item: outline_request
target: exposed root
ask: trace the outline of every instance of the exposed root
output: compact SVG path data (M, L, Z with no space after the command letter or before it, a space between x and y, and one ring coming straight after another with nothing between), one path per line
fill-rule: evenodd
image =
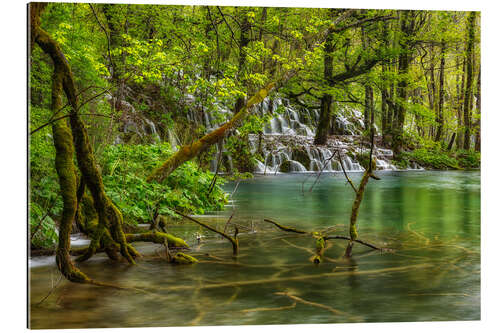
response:
M166 233L155 231L151 231L143 233L135 234L125 234L126 240L128 242L138 242L136 241L150 242L158 244L163 244L167 241L168 247L185 248L189 248L188 244L182 239Z

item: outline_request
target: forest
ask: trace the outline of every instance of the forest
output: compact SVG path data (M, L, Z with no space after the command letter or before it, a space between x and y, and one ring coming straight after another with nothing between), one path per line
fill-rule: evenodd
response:
M411 230L412 222L388 208L387 215L376 218L398 220L410 240L383 238L378 231L364 228L365 219L378 217L367 211L377 186L388 186L397 174L422 172L438 182L437 171L462 183L475 182L481 159L481 45L480 12L367 9L145 5L130 4L32 3L28 6L29 86L29 221L28 239L31 257L55 255L55 265L65 281L116 289L128 289L139 294L149 289L143 285L126 286L90 266L97 256L125 267L140 264L158 256L141 252L146 243L159 247L169 265L203 266L202 262L211 261L237 265L252 249L251 233L271 233L277 237L307 237L315 239L306 251L314 265L339 263L325 254L333 242L341 242L340 257L356 258L353 248L391 254L408 242L408 248L446 246L475 257L477 253L459 242ZM289 186L296 183L305 201L281 203L285 212L287 205L305 206L304 211L315 213L307 204L307 193L327 191L327 183L345 203L346 213L326 211L315 225L277 215L260 216L258 202L272 192L248 192L256 182L267 180ZM273 293L299 304L340 316L333 307L305 300L287 290ZM223 247L223 256L192 250L204 244ZM73 247L75 234L85 240L85 246ZM245 208L234 204L238 195L245 196ZM225 211L221 222L205 218ZM479 237L476 224L464 233ZM430 199L421 210L436 211ZM351 315L345 321L370 320ZM424 270L426 264L417 261L413 267ZM476 205L475 193L466 204ZM324 177L331 176L337 179L337 186ZM234 282L239 289L249 282ZM284 279L282 271L271 279ZM176 291L175 282L165 290ZM267 317L262 322L275 323Z

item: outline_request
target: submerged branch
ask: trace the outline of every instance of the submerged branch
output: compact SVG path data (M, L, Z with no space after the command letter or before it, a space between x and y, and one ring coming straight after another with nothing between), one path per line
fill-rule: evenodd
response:
M386 268L361 271L347 271L327 273L290 276L266 279L260 279L217 283L205 284L201 286L185 285L180 285L163 288L160 290L171 291L191 290L196 288L205 289L212 289L232 287L253 285L277 283L289 281L302 281L322 278L326 278L359 275L365 275L402 272L413 269L418 270L434 266L428 263L422 263L424 264L419 264Z
M307 234L310 232L308 232L290 227L284 226L277 223L269 219L264 219L264 221L275 225L275 226L284 231L297 233L302 234Z
M317 307L328 311L336 315L345 315L349 316L349 314L347 313L333 308L320 303L317 303L305 300L297 296L289 294L290 293L284 292L276 292L275 295L285 296L297 302L298 302L315 307Z
M361 244L376 250L382 251L384 249L358 239L353 240L353 241ZM343 236L325 236L324 238L325 240L338 239L348 240L351 241L351 238Z
M239 246L238 244L238 240L236 237L232 237L223 232L220 231L202 222L195 219L176 210L174 210L175 213L191 221L200 225L209 230L218 234L227 239L231 242L233 249L233 255L237 255Z

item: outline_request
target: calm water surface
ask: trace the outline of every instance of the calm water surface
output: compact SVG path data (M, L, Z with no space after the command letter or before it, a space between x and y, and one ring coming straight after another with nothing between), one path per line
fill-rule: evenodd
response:
M480 320L480 172L418 172L380 172L381 181L370 181L360 210L358 231L360 239L394 250L380 254L356 243L353 258L349 260L341 258L347 241L341 240L329 241L323 262L319 266L309 262L314 250L314 240L311 236L287 233L263 222L263 218L271 218L282 224L310 231L327 230L330 234L346 235L354 193L341 174L324 174L310 192L316 175L298 174L259 176L239 183L226 210L199 218L223 229L229 216L235 212L228 229L231 234L238 225L240 244L240 255L236 261L231 258L231 247L228 242L188 222L169 225L169 232L185 238L192 248L190 254L200 259L200 263L190 266L177 266L165 263L161 246L142 243L135 246L145 255L135 266L111 262L100 254L79 267L94 279L140 289L144 292L118 290L73 284L60 279L52 258L36 258L31 269L31 328L62 328L156 326L323 323L452 320ZM236 183L228 183L225 190L233 193ZM199 245L195 239L196 232L205 235ZM353 181L359 182L362 174L351 174ZM40 303L53 288L52 293Z

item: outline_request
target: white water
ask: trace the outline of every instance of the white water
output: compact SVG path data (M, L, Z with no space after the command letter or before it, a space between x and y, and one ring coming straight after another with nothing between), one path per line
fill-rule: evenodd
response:
M273 174L280 173L280 169L286 172L341 172L342 168L338 156L332 156L337 150L342 157L342 165L347 172L360 172L365 170L354 157L358 154L368 152L367 148L361 148L358 142L364 125L362 112L351 107L337 105L336 126L345 134L329 138L326 146L318 146L313 144L316 128L318 124L320 114L317 109L293 108L286 99L278 98L271 99L267 97L253 112L261 116L272 114L271 120L264 126L261 140L254 134L249 135L250 152L254 153L261 152L264 161L256 161L255 173L266 174ZM211 131L224 123L232 115L232 111L216 103L215 107L217 116L206 110L203 115L203 121L207 131ZM374 155L377 159L377 170L398 170L391 162L394 153L389 149L375 147ZM211 171L216 172L220 147L211 162ZM227 155L227 165L232 168L231 156ZM418 166L411 168L421 170ZM288 162L285 167L284 162Z
M260 149L264 156L264 162L258 161L254 172L263 174L278 173L283 162L290 161L290 172L337 172L342 171L338 156L331 157L338 150L342 158L342 165L346 171L357 172L365 170L352 156L361 153L367 153L367 149L360 148L354 141L358 138L364 125L363 120L363 114L358 110L346 107L341 108L336 117L337 127L343 130L347 135L330 138L325 146L318 146L313 144L316 128L319 121L319 111L315 109L311 110L305 109L297 110L290 106L286 100L277 98L271 102L267 97L258 112L263 116L271 111L274 116L265 127L262 142L262 147L258 147L258 135L250 135L251 152L255 153ZM398 170L391 162L393 155L392 150L375 147L374 154L377 160L377 170ZM301 153L297 150L302 150L302 158L298 158ZM304 159L304 153L308 155ZM296 159L302 160L303 164Z

